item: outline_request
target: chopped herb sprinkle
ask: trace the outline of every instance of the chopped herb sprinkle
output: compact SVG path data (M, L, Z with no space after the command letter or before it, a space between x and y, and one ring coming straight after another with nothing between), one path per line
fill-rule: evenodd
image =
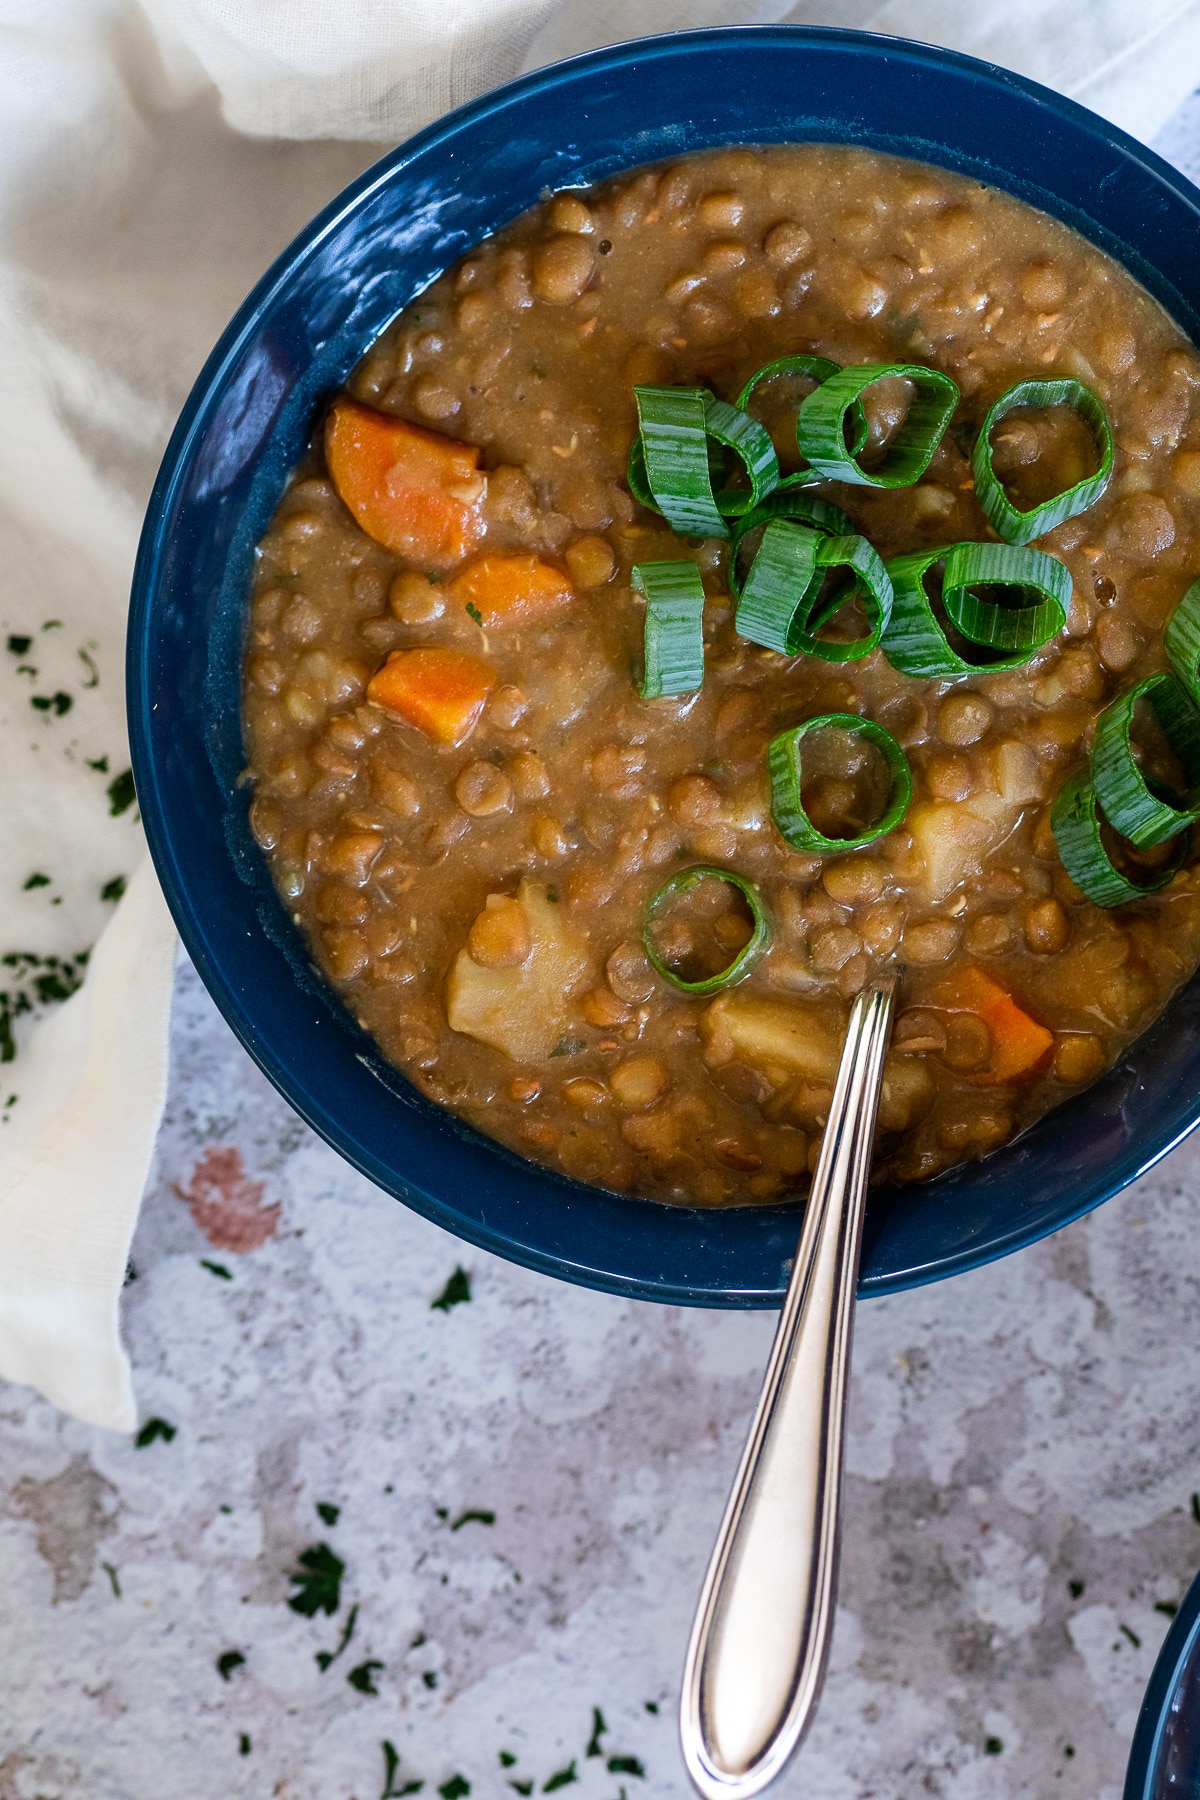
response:
M1141 1638L1131 1628L1122 1623L1119 1628L1128 1641L1136 1648L1141 1648Z
M73 707L73 697L67 692L60 690L49 696L35 695L30 697L30 703L33 708L47 714L52 711L57 716L62 716Z
M252 1747L250 1736L244 1732L239 1735L239 1753L244 1756L249 1755Z
M311 1619L321 1609L330 1617L336 1612L340 1603L340 1583L345 1570L344 1562L324 1543L305 1549L298 1557L299 1567L288 1577L298 1590L288 1601L290 1609Z
M422 1672L422 1679L424 1684L428 1689L432 1690L436 1689L438 1682L438 1677L436 1672L431 1670Z
M233 1278L231 1272L225 1265L206 1259L200 1259L200 1266L208 1271L218 1278L230 1282Z
M657 1702L651 1701L644 1702L644 1710L651 1715L657 1716L659 1712L659 1706Z
M227 1682L235 1669L245 1664L246 1658L244 1654L237 1650L228 1650L220 1655L216 1662L216 1668L222 1679Z
M356 1602L351 1608L347 1621L336 1649L332 1652L320 1651L316 1653L315 1660L320 1671L325 1672L341 1655L353 1637L359 1608Z
M317 1502L316 1511L324 1523L332 1527L337 1524L341 1508L328 1502Z
M1073 1579L1068 1582L1068 1589L1072 1598L1080 1598L1083 1594L1085 1590L1085 1583L1077 1579Z
M570 1036L562 1036L550 1053L551 1058L578 1054L586 1050L588 1046L584 1040Z
M86 759L86 766L97 772L104 773L108 773L109 769L109 759L107 754L95 759Z
M70 958L43 956L28 952L9 952L0 958L0 968L10 969L17 975L19 984L15 988L0 990L0 1063L15 1060L16 1048L12 1027L15 1020L39 1007L66 1000L82 983L89 952L83 951Z
M19 657L25 655L32 643L32 638L26 635L10 634L7 639L7 648L10 653Z
M470 1277L461 1266L457 1266L447 1281L442 1291L431 1303L431 1310L441 1310L448 1313L454 1306L470 1301L472 1297L471 1292Z
M472 1509L464 1512L454 1522L450 1528L452 1532L456 1532L470 1522L477 1522L490 1527L495 1524L495 1513L490 1510L482 1510Z
M532 1779L513 1779L508 1782L509 1787L522 1796L530 1796L533 1792L534 1784Z
M135 803L136 793L131 769L127 769L115 778L109 785L106 791L110 806L110 816L120 816Z
M439 1786L437 1791L442 1800L465 1800L465 1796L469 1795L471 1791L471 1783L460 1774L456 1773L445 1783Z
M115 903L121 899L125 893L127 884L126 879L123 875L117 875L109 880L101 889L100 896L102 901Z
M505 1750L500 1750L498 1759L501 1766L505 1768L510 1768L516 1765L518 1759L512 1752Z
M1168 1601L1159 1601L1154 1604L1154 1610L1169 1618L1175 1617L1178 1611L1178 1607L1176 1603Z
M399 1800L399 1796L405 1796L419 1791L425 1784L420 1780L409 1780L404 1786L397 1788L394 1783L400 1759L398 1754L390 1740L383 1740L381 1745L385 1764L385 1779L379 1800Z
M37 889L51 885L51 877L40 871L35 871L29 875L23 885L24 892Z
M598 1757L603 1754L601 1742L602 1736L606 1734L608 1729L604 1716L600 1708L594 1706L592 1710L592 1733L585 1752L586 1757Z
M108 1575L114 1597L121 1598L121 1591L117 1571L113 1565L104 1561L101 1566Z
M624 1774L644 1778L645 1770L640 1760L633 1756L609 1756L606 1766L609 1774Z
M149 1447L158 1439L168 1443L172 1441L176 1434L176 1427L159 1417L151 1417L141 1428L135 1437L135 1446L139 1448Z
M472 602L468 601L465 608L466 612L478 626L482 627L483 623L483 617L481 611Z
M579 1780L575 1759L571 1759L568 1765L552 1774L543 1785L542 1793L551 1793Z
M999 1737L993 1736L988 1736L985 1741L984 1748L986 1755L997 1755L1003 1752L1003 1742Z
M385 1665L382 1661L373 1659L365 1661L348 1672L347 1677L348 1684L364 1695L378 1696L379 1690L375 1682L376 1673L383 1670Z

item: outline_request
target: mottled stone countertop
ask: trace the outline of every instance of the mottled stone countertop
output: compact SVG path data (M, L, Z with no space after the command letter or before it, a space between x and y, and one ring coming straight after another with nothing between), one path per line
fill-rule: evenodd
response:
M627 1303L517 1269L458 1242L381 1194L311 1135L245 1058L188 968L177 984L170 1101L125 1292L126 1325L149 1442L142 1445L74 1423L21 1389L0 1389L3 1602L0 1800L375 1800L385 1792L385 1739L400 1757L392 1787L500 1800L573 1771L579 1800L685 1795L673 1714L690 1612L763 1368L773 1317ZM830 1675L817 1726L778 1792L826 1800L1005 1799L1117 1800L1135 1713L1168 1617L1200 1562L1200 1365L1191 1328L1200 1311L1200 1146L1187 1145L1126 1194L1042 1245L948 1283L868 1303L860 1310L851 1401L843 1584ZM325 1545L303 1588L290 1582L303 1552ZM336 1606L308 1618L287 1603L306 1596Z
M386 1793L496 1800L570 1787L569 1800L663 1800L688 1793L676 1742L677 1687L689 1617L762 1372L774 1318L621 1302L528 1273L457 1242L378 1192L311 1135L247 1061L186 964L176 987L171 1093L123 1302L147 1442L139 1444L70 1421L23 1389L0 1387L0 1800L375 1800ZM841 1603L824 1701L808 1744L777 1790L782 1800L1118 1800L1132 1726L1170 1612L1200 1565L1200 1142L1085 1220L998 1265L861 1308L854 1357ZM1161 146L1186 168L1198 159L1200 110L1192 103Z

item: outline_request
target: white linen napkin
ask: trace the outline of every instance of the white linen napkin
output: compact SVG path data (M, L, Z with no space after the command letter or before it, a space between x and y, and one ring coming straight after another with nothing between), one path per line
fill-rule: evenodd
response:
M127 1431L136 1417L129 1365L119 1337L117 1300L165 1090L174 935L139 839L121 717L124 616L139 519L172 422L208 349L243 294L289 237L382 147L526 67L641 33L725 23L814 22L917 36L1000 62L1071 95L1149 139L1200 82L1199 0L800 0L319 0L0 0L0 570L1 835L7 852L0 890L0 1378L28 1383L83 1420Z

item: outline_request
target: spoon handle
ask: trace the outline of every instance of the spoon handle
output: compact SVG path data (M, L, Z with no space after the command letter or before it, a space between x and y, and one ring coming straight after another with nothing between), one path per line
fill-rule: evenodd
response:
M889 981L860 994L853 1008L812 1190L756 1413L702 1589L684 1667L680 1722L684 1758L691 1779L704 1800L748 1800L780 1775L812 1720L824 1676L837 1592L845 1412L863 1213L894 989Z

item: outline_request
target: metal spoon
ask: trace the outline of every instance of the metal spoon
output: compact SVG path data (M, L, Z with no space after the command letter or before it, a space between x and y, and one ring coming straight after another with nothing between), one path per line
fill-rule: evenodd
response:
M890 979L862 993L854 1004L803 1228L754 1420L702 1588L684 1669L679 1721L687 1771L704 1800L750 1800L782 1772L812 1722L823 1681L835 1609L839 1558L845 1412L862 1223L894 986Z

